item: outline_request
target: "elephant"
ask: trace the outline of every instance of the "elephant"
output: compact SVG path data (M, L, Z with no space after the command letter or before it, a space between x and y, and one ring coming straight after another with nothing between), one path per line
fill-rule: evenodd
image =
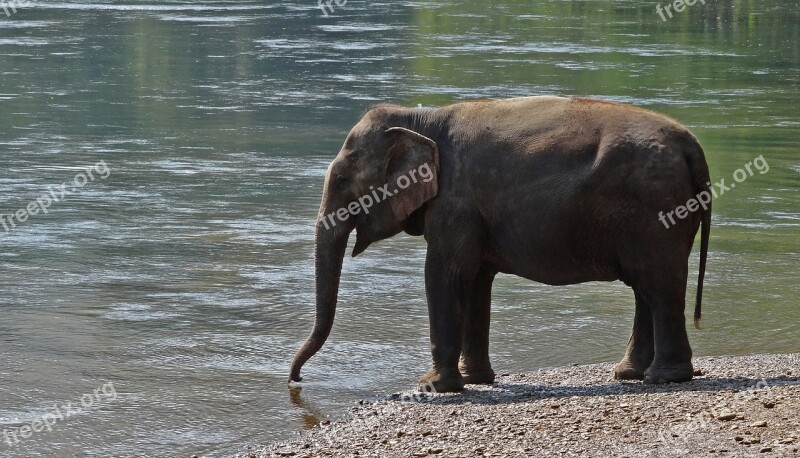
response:
M316 315L313 330L293 359L289 381L301 381L300 368L324 345L333 325L343 258L351 231L357 231L352 257L361 253L371 244L402 232L423 237L427 244L424 273L433 367L420 378L420 384L441 392L462 391L465 384L492 384L496 378L489 359L490 298L493 280L498 273L512 274L547 285L565 285L591 281L621 281L634 291L635 307L632 331L622 360L613 368L614 379L651 383L686 382L694 376L684 314L689 258L696 234L702 224L694 322L699 327L711 216L710 200L697 206L698 196L710 196L709 171L701 145L688 128L663 115L621 103L577 97L534 96L497 100L468 101L430 109L381 104L371 107L348 134L340 151L326 171L315 237Z

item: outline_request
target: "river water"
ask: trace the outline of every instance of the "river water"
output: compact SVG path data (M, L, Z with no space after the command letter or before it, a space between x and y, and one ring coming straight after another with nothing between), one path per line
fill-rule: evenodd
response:
M429 363L428 325L423 285L424 240L401 234L345 261L337 321L327 346L306 365L302 393L290 395L286 384L289 362L313 324L313 229L325 170L349 129L370 104L386 101L424 107L477 98L549 94L592 96L630 103L669 114L692 128L704 146L713 177L731 183L737 170L762 155L766 165L715 201L702 331L689 330L696 356L800 351L800 150L800 7L794 0L714 1L689 7L663 22L651 1L436 2L426 1L333 3L327 18L314 2L204 1L32 2L0 16L0 208L9 230L0 229L0 456L228 456L260 443L287 438L327 416L340 416L357 400L412 388ZM540 367L619 360L633 320L633 294L620 282L551 287L500 275L494 289L491 352L497 372L533 371ZM20 429L43 417L55 424L36 433ZM29 202L53 200L46 213ZM691 278L696 278L697 254L693 254Z

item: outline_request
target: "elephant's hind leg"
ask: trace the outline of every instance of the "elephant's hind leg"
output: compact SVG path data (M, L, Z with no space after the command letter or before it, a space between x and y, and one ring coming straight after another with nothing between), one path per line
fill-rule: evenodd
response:
M465 384L490 384L494 382L495 374L491 366L489 358L489 339L491 288L496 272L489 270L485 267L481 267L476 277L473 288L467 300L464 324L464 333L462 341L462 349L459 368Z
M687 273L686 268L676 267L672 270L667 270L648 279L648 284L638 289L642 299L649 307L652 313L653 323L654 357L649 367L644 371L644 383L658 383L681 382L691 380L694 372L691 362L692 352L687 335L684 316Z
M620 380L643 380L645 376L645 371L651 364L655 355L652 313L649 306L636 291L634 291L636 305L632 332L622 361L614 367L614 378Z

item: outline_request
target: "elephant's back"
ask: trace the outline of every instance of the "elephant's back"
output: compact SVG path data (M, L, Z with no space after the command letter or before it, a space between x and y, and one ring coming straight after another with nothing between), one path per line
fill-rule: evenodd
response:
M641 247L662 226L658 219L659 211L667 211L687 201L695 194L694 178L685 152L698 144L686 127L665 116L625 105L591 100L554 98L542 101L546 110L525 122L526 110L520 111L511 125L494 125L490 123L471 130L471 142L464 142L458 177L469 177L459 192L472 195L491 235L495 263L499 266L521 265L521 257L533 256L544 261L542 265L561 265L571 276L553 276L550 269L513 273L547 283L559 284L590 280L608 280L616 277L614 267L621 253ZM696 231L695 223L671 229L666 235L683 240ZM517 108L536 105L539 100L520 100ZM494 122L502 123L503 116L498 116Z

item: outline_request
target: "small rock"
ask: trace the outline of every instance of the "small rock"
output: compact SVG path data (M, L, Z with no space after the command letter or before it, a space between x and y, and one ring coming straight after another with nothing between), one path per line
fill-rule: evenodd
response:
M773 408L775 405L775 403L771 401L764 401L763 404L764 407L767 408Z
M717 417L718 420L723 421L729 421L735 419L737 416L737 414L729 412L721 414Z
M735 436L734 439L737 442L741 442L745 439L741 436Z
M772 452L773 448L771 447L764 447L760 449L759 452L762 453Z
M751 427L765 427L767 426L767 422L765 421L757 421L750 424Z

